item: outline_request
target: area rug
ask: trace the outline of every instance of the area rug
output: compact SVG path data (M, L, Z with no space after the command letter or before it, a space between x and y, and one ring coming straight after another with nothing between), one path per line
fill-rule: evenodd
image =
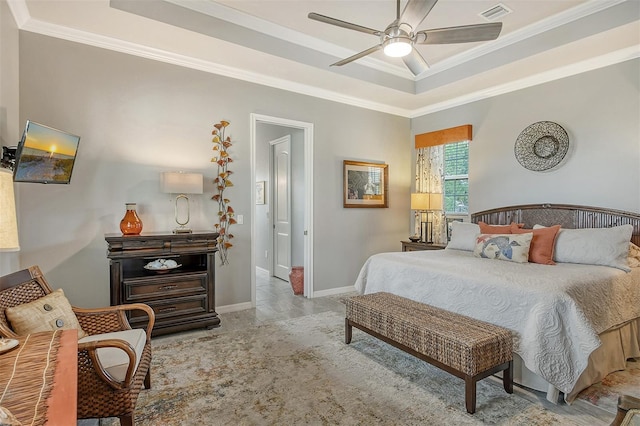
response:
M623 371L614 372L605 377L601 382L597 383L586 389L579 394L574 402L578 406L592 406L603 410L609 413L615 414L617 410L617 401L619 395L629 395L640 399L640 359L627 360L627 368Z
M140 393L135 417L137 425L372 425L474 425L485 424L508 425L576 425L571 419L552 412L515 394L506 394L499 381L483 380L477 384L477 411L473 416L466 413L464 401L464 382L355 329L352 344L344 344L344 317L334 311L256 326L240 331L211 330L203 337L176 339L153 339L152 389Z

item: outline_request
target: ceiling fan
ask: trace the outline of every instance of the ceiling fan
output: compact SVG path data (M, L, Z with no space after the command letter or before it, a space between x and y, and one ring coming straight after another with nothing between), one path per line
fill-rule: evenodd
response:
M423 57L414 46L421 44L447 44L494 40L498 37L502 28L502 22L459 26L428 30L414 31L427 16L438 0L408 0L404 10L400 14L400 0L397 0L396 11L396 19L383 31L373 29L312 12L308 14L309 18L318 21L352 30L374 35L380 37L380 43L375 46L333 64L331 66L341 66L361 58L382 49L387 56L396 57L402 57L405 64L410 70L416 76L428 69L429 65Z

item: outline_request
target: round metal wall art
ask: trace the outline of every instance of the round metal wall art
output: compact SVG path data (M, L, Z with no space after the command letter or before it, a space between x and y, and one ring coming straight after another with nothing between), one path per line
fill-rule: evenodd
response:
M561 126L556 123L548 121L541 121L530 125L521 132L516 141L514 149L516 158L520 164L528 170L537 171L543 171L548 170L558 165L568 152L569 144L569 140L567 132Z

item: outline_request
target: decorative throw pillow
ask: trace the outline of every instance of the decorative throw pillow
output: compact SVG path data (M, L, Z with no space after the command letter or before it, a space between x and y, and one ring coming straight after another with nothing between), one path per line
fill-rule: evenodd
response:
M556 241L556 246L554 252L554 261L559 262L610 266L628 272L630 271L627 259L629 255L629 246L633 229L632 225L628 224L609 228L560 229ZM545 228L536 224L533 229Z
M476 243L476 236L481 233L478 225L474 223L455 221L451 223L451 238L446 247L446 249L454 249L468 251L473 251Z
M629 252L627 260L628 266L632 268L639 267L640 267L640 247L632 243L629 243Z
M490 225L484 222L480 221L478 224L480 228L480 232L484 234L512 234L512 225L516 226L519 228L524 228L524 223L517 223L512 222L508 225Z
M78 329L78 339L88 335L82 330L67 298L65 297L62 289L59 289L47 295L32 302L19 305L14 307L6 308L5 313L9 321L14 332L19 335L26 335L32 333L48 331L54 331L60 329Z
M560 225L536 229L521 229L512 222L511 230L513 234L520 234L530 232L534 233L531 243L529 253L529 261L535 263L551 265L556 264L553 260L553 254L555 246L555 242L559 231L560 231Z
M521 263L528 263L530 245L533 237L533 233L529 232L522 234L481 234L477 236L474 252L474 256L478 257L503 260Z

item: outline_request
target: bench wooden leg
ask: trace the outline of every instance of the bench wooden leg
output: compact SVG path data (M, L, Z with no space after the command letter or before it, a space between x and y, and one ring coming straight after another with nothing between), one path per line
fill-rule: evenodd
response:
M512 394L513 392L513 361L510 361L509 364L508 368L503 371L503 384L504 388L507 393Z
M465 401L466 409L469 414L474 414L476 406L476 380L471 376L465 376Z
M345 343L348 344L351 342L352 338L352 326L349 320L350 319L345 318Z

